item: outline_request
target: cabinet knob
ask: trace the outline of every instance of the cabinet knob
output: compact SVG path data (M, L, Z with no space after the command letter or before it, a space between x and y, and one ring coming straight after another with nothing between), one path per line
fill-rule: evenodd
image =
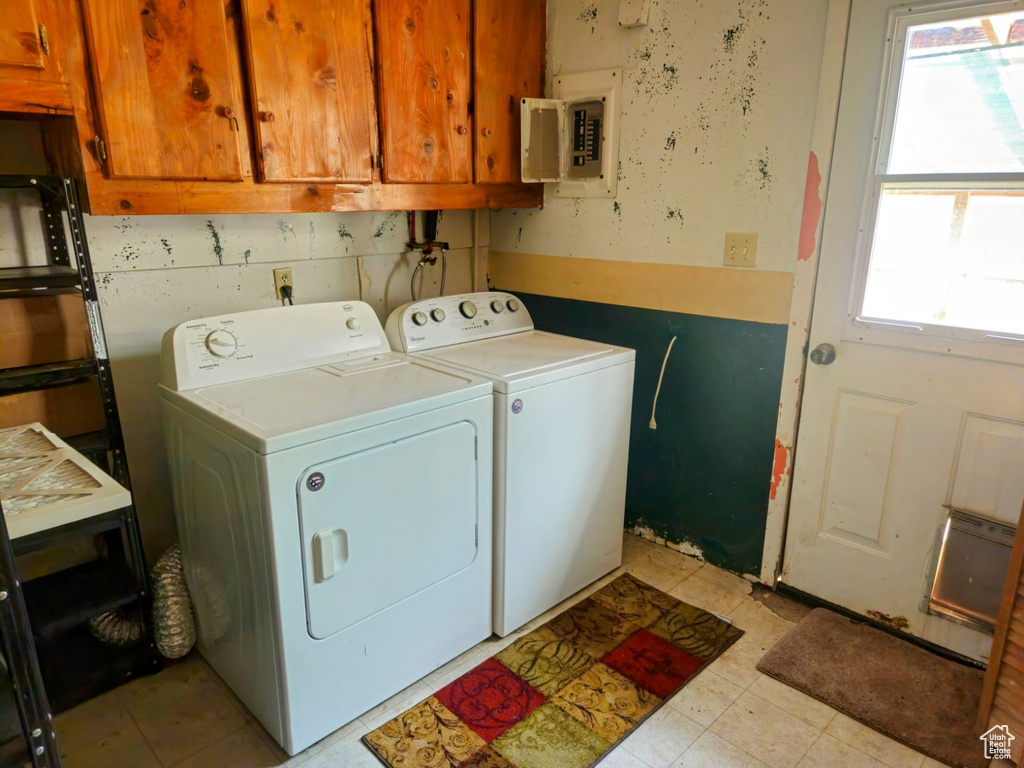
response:
M275 121L277 116L272 112L268 111L264 113L264 120L271 123Z
M486 137L490 137L492 134L492 129L488 128L483 128L482 131L482 135Z
M458 125L460 126L457 126L456 130L459 135L465 135L468 131L467 127L462 125Z
M240 130L236 114L234 109L226 105L223 110L224 116L232 122L234 130L238 131Z

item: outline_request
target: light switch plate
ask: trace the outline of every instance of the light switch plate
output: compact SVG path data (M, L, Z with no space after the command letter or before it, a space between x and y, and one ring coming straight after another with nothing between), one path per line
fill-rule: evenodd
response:
M756 260L758 237L758 233L727 233L725 238L724 261L724 266L756 267Z

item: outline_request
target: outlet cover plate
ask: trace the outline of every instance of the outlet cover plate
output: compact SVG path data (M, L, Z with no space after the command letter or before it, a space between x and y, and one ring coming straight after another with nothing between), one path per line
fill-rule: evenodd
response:
M281 288L285 285L294 286L291 268L279 268L273 270L275 293L278 299L282 299Z
M756 266L756 261L758 238L758 233L727 233L725 238L724 261L724 266L752 267Z

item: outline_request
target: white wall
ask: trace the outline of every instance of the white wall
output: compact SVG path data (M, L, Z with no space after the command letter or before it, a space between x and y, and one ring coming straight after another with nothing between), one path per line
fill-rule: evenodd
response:
M86 229L95 271L139 516L148 557L152 560L176 538L157 396L158 356L162 334L175 324L203 316L275 306L272 269L280 265L293 269L296 304L362 298L372 304L383 322L390 310L409 300L410 278L417 257L403 251L408 235L406 213L351 214L103 217L88 217ZM472 212L445 212L439 227L439 239L450 241L447 292L470 291L470 260L472 240ZM437 293L440 266L430 269L421 291ZM482 216L481 242L487 243L486 216Z
M759 232L759 269L790 271L794 269L828 4L827 0L653 0L648 27L621 29L617 22L619 0L549 0L548 80L559 74L622 67L623 104L618 195L615 201L557 199L547 194L543 210L501 211L492 215L493 250L721 267L725 232Z

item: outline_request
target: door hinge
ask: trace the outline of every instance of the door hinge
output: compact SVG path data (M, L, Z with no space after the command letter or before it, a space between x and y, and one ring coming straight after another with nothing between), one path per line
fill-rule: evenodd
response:
M101 163L106 164L107 160L107 154L104 141L98 136L94 138L94 145L97 157Z
M40 22L38 30L40 45L44 54L48 56L50 53L50 49L47 31L45 24L41 23Z

